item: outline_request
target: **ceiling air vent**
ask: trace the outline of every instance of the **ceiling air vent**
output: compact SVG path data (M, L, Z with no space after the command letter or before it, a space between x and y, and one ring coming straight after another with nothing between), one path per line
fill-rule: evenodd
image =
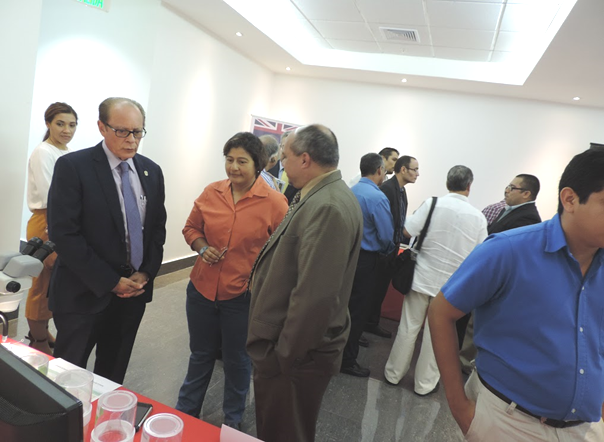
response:
M387 41L391 41L407 43L419 43L420 41L419 34L417 30L411 29L391 28L387 27L379 27L384 36Z

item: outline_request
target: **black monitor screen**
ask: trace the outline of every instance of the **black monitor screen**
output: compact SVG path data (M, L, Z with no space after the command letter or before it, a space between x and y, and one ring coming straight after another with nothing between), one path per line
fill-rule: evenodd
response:
M41 373L0 345L0 441L6 442L83 442L83 427L82 406L81 402Z

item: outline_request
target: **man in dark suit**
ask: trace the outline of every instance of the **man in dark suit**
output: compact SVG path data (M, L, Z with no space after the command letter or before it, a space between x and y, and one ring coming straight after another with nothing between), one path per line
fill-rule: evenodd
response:
M405 155L397 159L394 168L394 177L389 180L384 181L380 188L384 192L390 203L390 208L394 222L394 235L393 240L397 247L392 253L386 256L382 256L377 265L375 285L369 305L368 318L365 327L365 331L381 337L390 338L392 333L384 329L379 325L382 304L384 300L393 276L393 263L401 243L408 244L409 240L402 234L407 211L407 197L405 188L406 184L414 184L419 176L419 166L416 158Z
M505 205L493 223L489 224L487 229L489 234L497 233L529 225L540 223L541 219L536 207L535 201L540 189L540 182L536 176L528 174L519 174L506 186L504 195ZM456 325L460 350L460 359L463 371L468 374L473 370L472 361L476 356L477 351L473 341L474 329L472 311L458 320Z
M344 182L337 167L339 159L338 144L332 131L322 125L311 125L298 130L287 138L283 153L283 162L290 181L300 192L294 199L290 210L261 252L251 279L251 297L247 349L254 366L254 384L258 438L267 442L314 442L316 423L322 399L331 377L339 371L343 352L350 330L349 301L362 238L362 213L356 198Z
M527 174L520 174L515 177L505 189L505 200L506 206L500 213L496 220L488 226L488 233L492 234L528 225L540 223L541 219L534 202L540 189L540 183L537 177Z
M145 305L152 300L153 282L162 262L166 215L164 204L164 180L160 167L149 159L136 153L140 140L145 134L145 114L141 104L125 98L108 98L100 104L98 126L104 140L96 146L65 155L57 162L49 194L48 213L49 237L55 244L59 254L50 283L49 304L58 333L54 355L85 368L91 351L96 344L96 359L94 372L118 383L123 382L137 331L145 310Z

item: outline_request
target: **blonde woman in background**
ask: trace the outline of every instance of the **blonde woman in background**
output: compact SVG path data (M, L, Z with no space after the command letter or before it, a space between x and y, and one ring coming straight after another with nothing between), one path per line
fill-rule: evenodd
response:
M28 167L27 202L32 215L27 225L27 240L37 236L44 241L48 240L47 218L46 217L48 193L54 169L55 163L59 157L69 152L67 145L73 137L76 131L78 118L76 113L72 107L65 103L58 102L50 105L44 115L47 131L41 144L35 148L29 160ZM44 261L44 269L38 277L33 279L32 286L28 293L25 314L29 327L29 332L26 338L30 340L30 347L51 355L54 345L54 337L48 332L48 323L52 315L48 308L48 301L47 294L50 277L56 257L55 252Z

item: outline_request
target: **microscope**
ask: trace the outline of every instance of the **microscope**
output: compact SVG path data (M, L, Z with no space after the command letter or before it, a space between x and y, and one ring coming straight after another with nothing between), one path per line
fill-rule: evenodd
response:
M37 277L43 269L43 262L49 255L53 253L55 245L51 241L43 242L39 237L33 237L26 245L21 253L7 252L0 252L0 321L3 325L2 342L5 342L8 336L8 322L4 313L8 313L16 310L22 297L24 292L30 288L32 284L32 278Z

